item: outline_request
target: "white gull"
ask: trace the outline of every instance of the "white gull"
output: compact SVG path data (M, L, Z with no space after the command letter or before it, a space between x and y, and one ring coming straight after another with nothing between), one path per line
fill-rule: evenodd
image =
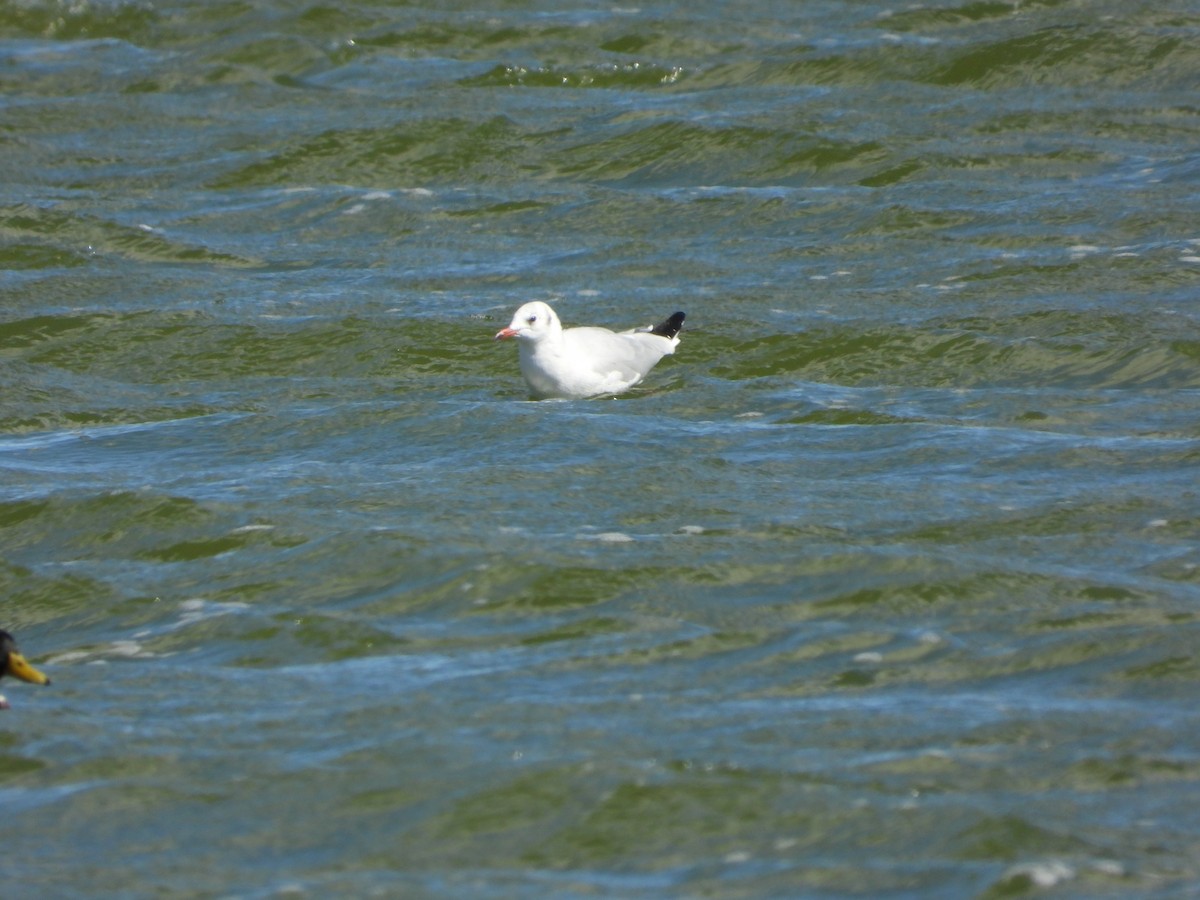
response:
M543 301L525 303L516 311L510 324L495 335L496 339L518 338L520 369L533 394L539 398L577 399L618 394L639 383L663 356L672 354L679 341L678 335L685 317L684 312L676 312L658 325L618 333L599 327L580 327L564 329L554 310Z

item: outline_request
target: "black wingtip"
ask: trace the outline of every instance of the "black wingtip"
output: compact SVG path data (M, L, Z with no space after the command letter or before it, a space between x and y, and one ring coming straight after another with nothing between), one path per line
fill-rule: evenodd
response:
M665 320L652 328L650 333L670 339L674 338L681 329L685 318L685 313L681 311L677 311Z

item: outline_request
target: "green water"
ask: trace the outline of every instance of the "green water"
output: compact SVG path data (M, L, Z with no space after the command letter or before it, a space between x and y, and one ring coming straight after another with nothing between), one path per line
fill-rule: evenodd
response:
M1200 425L1200 11L1184 2L705 3L563 8L553 4L0 3L0 619L54 685L2 683L12 708L0 714L0 897L817 897L1190 896L1200 889L1200 659ZM681 345L639 388L615 400L528 402L513 347L490 338L526 299L549 300L566 323L628 328L687 311Z

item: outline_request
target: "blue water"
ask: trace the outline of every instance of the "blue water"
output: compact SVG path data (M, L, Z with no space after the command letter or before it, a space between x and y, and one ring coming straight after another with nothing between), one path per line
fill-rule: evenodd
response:
M590 9L538 4L11 3L0 15L0 620L53 685L2 684L12 708L0 714L0 893L63 897L739 897L1188 896L1200 889L1198 626L1200 287L1200 15L1189 3L1041 2L666 4ZM527 299L550 301L567 325L641 326L687 311L680 348L628 395L584 402L530 402L512 346L491 337Z

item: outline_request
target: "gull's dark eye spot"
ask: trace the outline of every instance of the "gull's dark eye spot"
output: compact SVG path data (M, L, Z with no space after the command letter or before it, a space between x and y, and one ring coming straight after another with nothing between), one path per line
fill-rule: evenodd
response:
M528 324L532 325L536 323L537 319L537 315L532 315L527 319Z

